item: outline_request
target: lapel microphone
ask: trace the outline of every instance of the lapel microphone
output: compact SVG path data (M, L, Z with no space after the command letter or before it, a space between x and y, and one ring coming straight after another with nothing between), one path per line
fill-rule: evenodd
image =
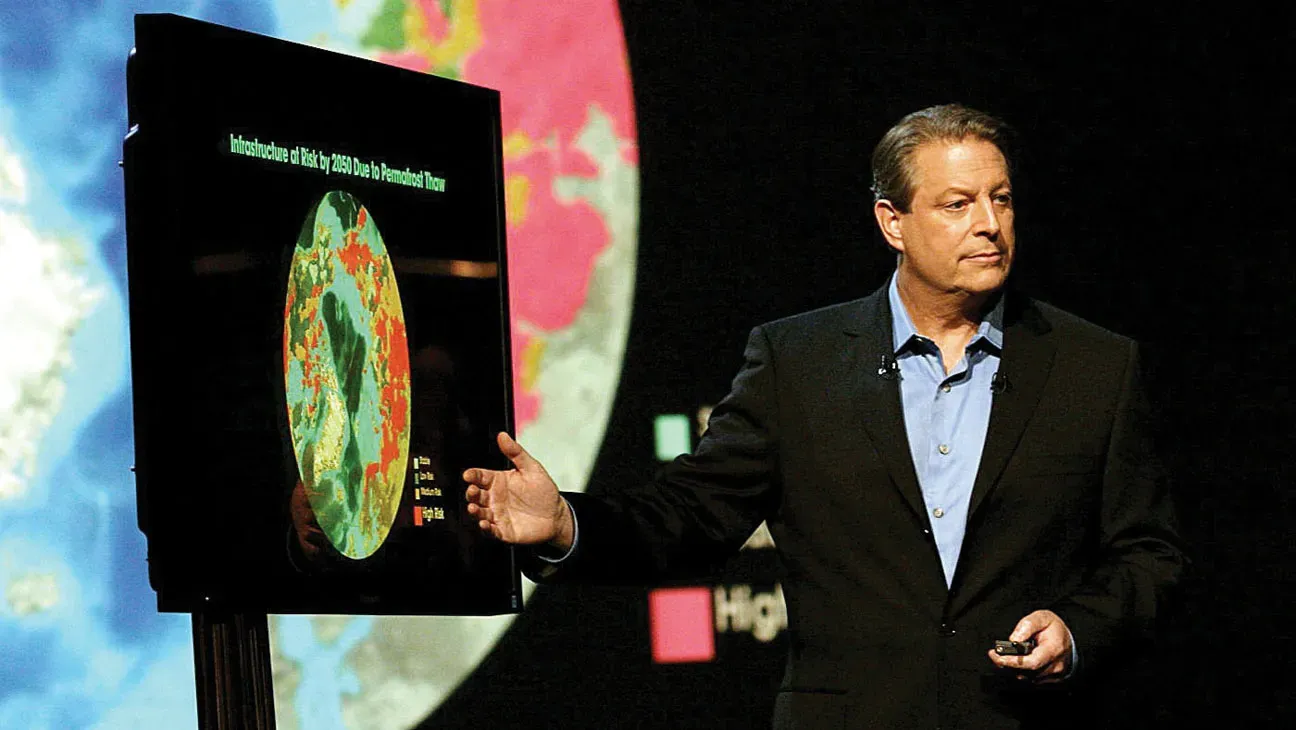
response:
M899 379L900 373L898 362L892 354L882 354L879 365L876 373L879 378L885 381L894 381Z
M990 388L991 392L995 394L999 394L1008 392L1012 389L1012 385L1006 375L999 369L992 377Z

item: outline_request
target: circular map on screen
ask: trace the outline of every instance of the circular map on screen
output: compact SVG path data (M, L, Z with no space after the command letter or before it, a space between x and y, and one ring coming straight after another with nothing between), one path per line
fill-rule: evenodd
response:
M310 212L298 238L289 273L283 342L286 399L293 447L302 484L321 528L337 551L352 559L371 556L385 541L399 506L408 458L410 409L409 359L402 308L390 260L379 232L367 210L350 194L333 190Z

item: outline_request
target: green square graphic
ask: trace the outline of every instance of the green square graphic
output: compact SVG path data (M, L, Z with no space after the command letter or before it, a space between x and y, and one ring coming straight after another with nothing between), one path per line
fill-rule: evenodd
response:
M689 453L691 449L690 422L687 416L683 414L664 414L656 417L654 423L655 451L657 459L661 461L669 461L679 455Z

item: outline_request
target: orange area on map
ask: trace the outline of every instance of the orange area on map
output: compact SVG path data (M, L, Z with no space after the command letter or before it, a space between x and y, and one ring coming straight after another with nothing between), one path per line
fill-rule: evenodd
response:
M537 337L532 337L522 349L520 376L520 382L523 388L527 390L533 389L537 379L546 344L544 339Z
M505 160L511 160L520 158L530 153L534 146L533 141L524 132L519 129L515 129L502 140L502 153Z
M373 256L369 247L359 242L356 232L353 230L347 233L346 244L339 250L338 255L349 275L355 277L362 266L368 266L373 263Z
M405 394L410 374L410 367L405 326L403 322L395 319L384 318L380 325L383 337L390 337L390 344L385 348L392 356L388 364L389 382L384 386L380 402L384 413L382 430L380 458L382 471L386 472L391 464L400 458L400 447L399 436L406 431L408 406Z
M530 190L530 180L524 175L513 174L506 177L505 186L506 221L515 226L520 226L525 223Z

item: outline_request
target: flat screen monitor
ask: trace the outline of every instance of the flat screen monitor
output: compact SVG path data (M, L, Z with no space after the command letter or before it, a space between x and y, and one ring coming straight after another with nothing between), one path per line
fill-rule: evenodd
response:
M494 444L494 433L513 430L499 103L498 91L171 15L138 15L128 71L129 131L124 142L132 381L140 526L147 537L150 580L165 612L213 608L280 613L491 614L521 610L520 580L511 548L481 535L464 509L462 472L467 466L506 467Z

